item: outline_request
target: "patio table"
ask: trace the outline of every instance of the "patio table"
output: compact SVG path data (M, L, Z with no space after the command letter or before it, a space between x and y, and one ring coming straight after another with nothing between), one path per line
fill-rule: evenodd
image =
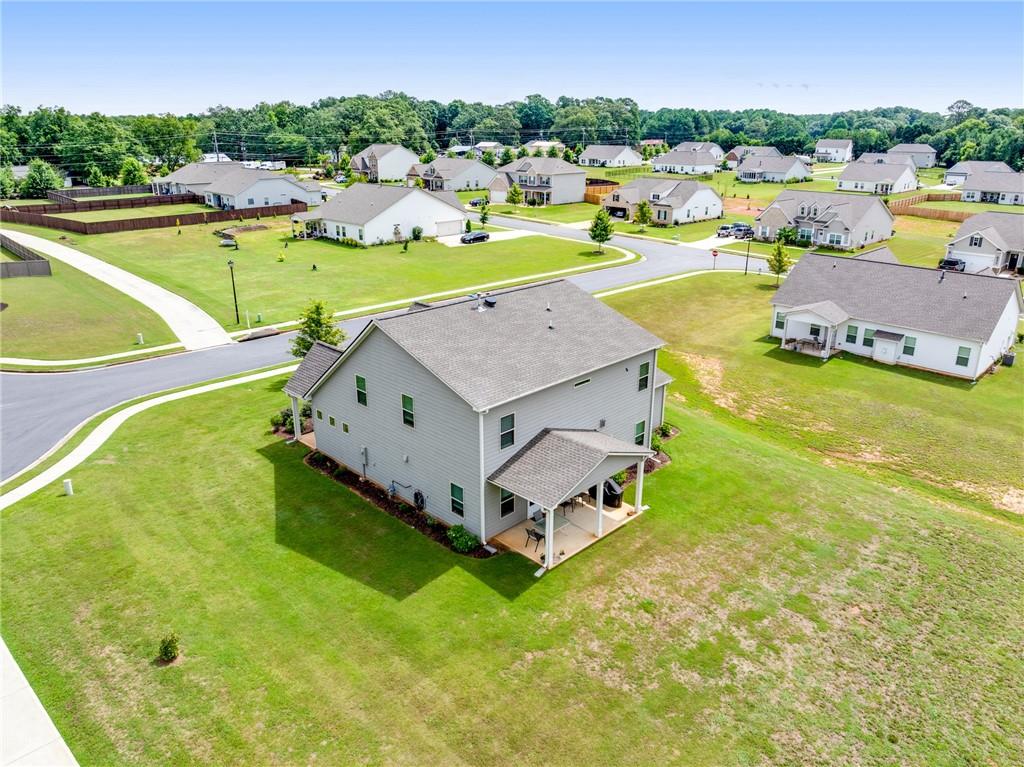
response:
M554 531L556 532L563 527L569 525L569 520L564 517L563 515L556 513L553 522ZM533 521L533 528L543 536L546 532L547 526L547 521L546 518L539 521Z

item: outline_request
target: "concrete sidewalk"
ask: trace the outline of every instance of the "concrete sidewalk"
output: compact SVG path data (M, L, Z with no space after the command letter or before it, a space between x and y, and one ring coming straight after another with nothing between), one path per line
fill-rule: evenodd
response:
M125 270L82 252L61 244L19 231L4 230L4 234L12 239L49 257L65 263L95 278L126 294L148 307L165 321L187 350L202 349L232 343L232 339L220 325L204 311L184 298Z
M0 767L54 767L77 766L77 762L15 661L4 641L0 637L0 718L2 725L0 732Z

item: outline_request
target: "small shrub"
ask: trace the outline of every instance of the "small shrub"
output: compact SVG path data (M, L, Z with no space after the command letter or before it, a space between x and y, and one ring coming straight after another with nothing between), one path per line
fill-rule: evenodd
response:
M158 652L158 660L164 663L169 663L177 659L180 653L180 646L179 648L180 639L176 633L172 632L166 635L160 640Z
M626 482L627 475L625 470L613 474L612 478L615 482L621 486Z
M470 220L467 220L465 224L465 232L469 234L472 230L472 225Z
M479 542L476 536L466 530L464 526L460 524L449 528L447 532L447 536L452 547L456 552L463 553L467 553L477 548Z
M284 424L284 418L282 413L276 413L271 416L270 421L272 428L276 430L281 428Z
M651 440L651 449L656 453L660 453L662 448L662 438L657 434L653 434Z
M423 233L422 227L418 226L414 226L411 233L413 241L417 241L421 240Z
M671 436L671 426L666 423L662 423L657 429L657 433L662 439L666 439Z

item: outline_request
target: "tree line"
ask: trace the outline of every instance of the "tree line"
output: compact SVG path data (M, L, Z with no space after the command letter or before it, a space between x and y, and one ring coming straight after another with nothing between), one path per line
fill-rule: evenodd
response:
M857 152L882 151L897 143L927 143L936 148L941 163L951 164L964 159L1003 160L1019 170L1024 162L1024 110L1011 108L983 109L960 99L941 114L904 107L888 107L823 114L795 115L769 109L701 110L686 108L641 109L631 98L558 98L555 102L536 94L504 104L490 105L478 102L421 100L395 91L372 96L330 97L302 106L290 102L260 103L250 108L212 107L200 114L125 115L73 114L61 107L41 107L25 112L9 104L0 109L0 167L42 159L81 179L120 178L127 158L137 159L157 172L172 169L215 149L237 159L282 159L292 163L313 164L325 155L354 154L372 143L399 143L420 154L445 152L452 145L494 140L511 147L536 138L556 138L575 148L591 143L634 144L645 138L661 139L670 146L685 140L712 140L727 149L738 144L769 144L786 153L810 153L817 138L852 138Z

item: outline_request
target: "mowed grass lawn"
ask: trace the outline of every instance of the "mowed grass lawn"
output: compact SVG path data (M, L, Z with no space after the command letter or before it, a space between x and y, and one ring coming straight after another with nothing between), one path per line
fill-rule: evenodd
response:
M165 322L141 303L64 263L51 260L51 277L19 277L0 280L0 299L7 305L0 313L0 356L50 360L80 358L137 350L178 341ZM145 345L135 345L135 335L143 332ZM16 260L4 251L4 260Z
M1020 525L995 522L806 456L703 408L679 404L694 388L686 379L670 399L669 418L682 432L666 446L675 461L646 480L647 514L538 581L532 563L512 554L474 561L443 549L302 464L303 447L288 446L267 432L267 416L286 403L277 378L167 404L134 417L74 474L76 495L64 498L55 485L2 512L4 639L81 764L671 764L680 765L1019 764L1023 758L1024 620L1018 597L1024 552ZM152 663L160 637L173 629L181 635L182 657L168 668Z
M946 244L953 239L960 223L918 217L897 215L893 227L896 235L883 244L888 246L902 263L919 266L935 267L940 259L945 255Z
M296 320L310 299L323 299L334 312L507 280L511 281L557 270L596 268L623 257L618 250L597 254L592 245L538 235L461 247L450 247L434 242L412 242L404 253L400 244L358 249L327 240L293 240L286 220L264 220L267 229L238 233L239 250L221 247L215 232L225 224L183 226L179 235L174 227L97 235L80 235L33 227L14 227L51 239L67 234L66 244L121 267L181 295L200 306L228 329L243 328L247 309L253 321L262 312L264 324ZM242 323L235 325L231 283L227 260L235 261L234 272Z
M721 225L740 222L753 224L753 216L726 212L724 217L673 226L660 227L651 225L646 226L642 232L640 226L631 222L625 222L620 219L612 219L615 224L614 233L619 234L635 234L685 242L692 242L714 236Z
M572 223L592 219L600 206L590 203L574 203L533 207L522 205L516 206L505 203L490 205L490 213L497 215L513 216L517 218L530 219L560 223Z
M142 207L59 213L51 214L57 217L86 222L91 222L164 216L175 216L193 213L211 212L213 209L205 205L193 203L183 203L180 204L157 205Z
M745 427L890 480L905 479L956 501L986 504L993 509L1024 514L1024 479L1019 471L1024 432L1021 406L1024 396L1024 368L1002 368L975 384L933 374L877 364L849 354L823 361L778 349L778 341L768 337L775 277L704 275L610 297L607 302L668 342L659 364L677 377L675 390L692 407L731 417Z

